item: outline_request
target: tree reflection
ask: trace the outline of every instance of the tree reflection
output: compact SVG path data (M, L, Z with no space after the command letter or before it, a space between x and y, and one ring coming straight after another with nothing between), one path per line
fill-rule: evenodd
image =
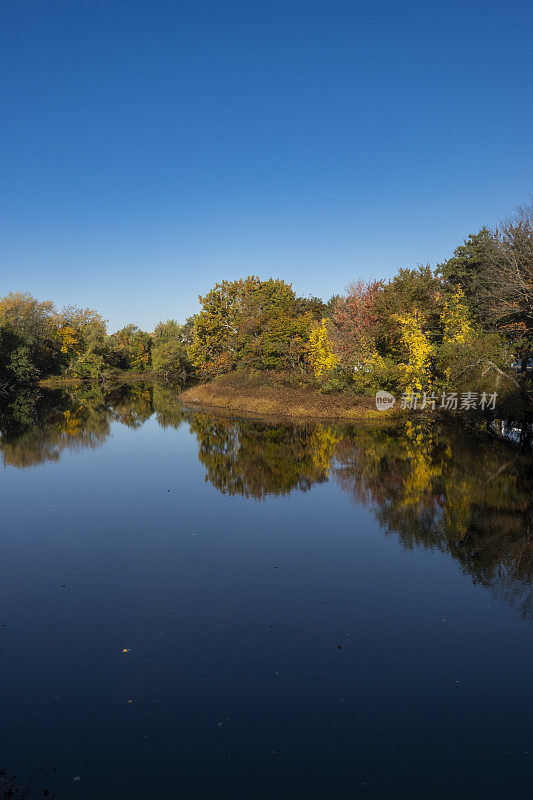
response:
M22 468L38 465L48 461L58 461L63 451L89 448L94 449L101 446L108 436L110 430L108 408L81 395L74 397L61 392L46 393L44 396L34 391L20 393L3 404L0 414L0 448L4 465Z
M358 504L370 508L386 534L395 534L405 549L426 547L451 555L474 581L491 589L516 609L522 617L533 618L533 517L532 513L533 475L531 454L473 430L429 420L406 422L396 427L331 425L314 423L270 425L264 422L231 419L185 409L171 390L143 385L108 388L88 384L64 391L36 393L31 390L3 400L0 407L0 449L4 464L21 468L59 460L64 450L99 447L108 439L113 421L137 429L153 415L162 429L178 428L185 423L197 439L199 460L205 469L205 479L221 493L262 500L270 496L284 496L332 480Z
M533 480L531 456L490 438L484 433L443 425L432 421L407 422L398 427L306 425L271 425L255 422L231 420L209 414L192 415L190 427L198 439L200 460L206 471L206 479L222 493L262 499L270 495L285 495L295 490L308 490L312 485L332 478L356 503L369 507L386 533L396 535L407 550L423 547L448 553L474 581L491 589L515 607L522 617L533 617L533 521L531 503Z
M289 425L270 425L256 422L231 420L209 414L196 413L192 418L189 429L196 434L199 446L199 459L206 470L206 479L222 493L262 499L269 495L286 495L295 489L308 490L315 483L321 483L327 481L334 449L339 437L330 426L316 425L305 426Z
M340 487L357 502L371 507L385 532L397 534L403 546L409 549L422 546L449 553L476 582L489 587L504 597L525 617L533 617L533 520L531 502L533 483L531 457L483 435L468 432L458 427L445 427L428 422L413 424L408 422L393 431L362 430L343 437L337 448L334 476Z

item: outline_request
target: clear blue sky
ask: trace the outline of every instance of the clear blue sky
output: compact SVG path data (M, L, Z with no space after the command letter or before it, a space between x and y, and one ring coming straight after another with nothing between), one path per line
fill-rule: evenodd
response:
M2 0L0 7L0 65L1 97L0 294L19 289L62 304L91 305L109 318L111 331L131 320L150 331L158 320L174 317L180 321L198 309L197 297L219 280L254 274L284 277L301 294L328 297L356 277L390 276L397 267L439 262L467 235L507 214L533 191L533 4L529 2L367 2L327 0Z

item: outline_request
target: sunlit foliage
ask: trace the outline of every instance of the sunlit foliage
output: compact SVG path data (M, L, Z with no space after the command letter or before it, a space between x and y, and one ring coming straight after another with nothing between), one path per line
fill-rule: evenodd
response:
M58 361L54 340L55 324L55 311L53 303L49 301L40 301L28 293L12 292L0 299L0 380L16 383L26 383L57 369Z
M263 280L254 275L235 281L222 280L200 299L201 312L181 325L175 319L159 323L150 335L131 323L108 337L105 320L94 310L68 307L57 313L51 300L41 301L29 294L11 293L0 299L0 387L33 383L44 376L63 374L70 378L101 380L116 372L152 373L167 384L181 384L192 379L210 380L237 370L250 374L268 371L291 373L294 379L326 392L373 393L380 388L395 392L461 389L465 381L473 388L519 395L527 405L531 403L527 388L533 361L533 205L520 208L513 218L491 232L487 227L470 236L434 271L429 265L398 269L390 280L358 280L350 284L343 295L335 295L326 303L318 297L297 297L290 283L274 278Z
M305 348L314 314L309 310L302 313L301 304L290 285L279 279L262 281L255 275L242 280L217 284L206 296L199 298L203 310L196 316L193 343L190 349L191 359L201 376L212 377L229 372L238 367L250 370L296 368L304 364Z
M416 311L411 314L397 317L400 333L401 341L405 351L404 357L400 364L400 373L404 389L410 392L421 392L425 389L430 388L433 378L431 366L431 361L434 350L428 335L424 330L423 321Z
M108 341L109 355L108 357L111 364L116 368L127 371L139 372L143 372L148 369L150 362L150 354L151 340L149 335L133 324L129 324L110 336Z
M335 327L333 333L336 351L344 368L349 372L365 369L376 350L376 330L377 318L374 311L374 301L383 286L382 282L359 280L349 285L346 294L336 299L333 312L333 319Z
M323 378L327 378L333 371L339 363L339 358L335 354L329 337L327 321L324 318L319 324L315 323L312 327L309 336L309 340L307 344L307 357L314 375L319 380Z
M465 296L461 287L457 286L453 292L444 303L441 319L443 330L443 343L455 343L458 345L463 345L468 343L473 339L474 331L470 318L469 311L465 301Z
M61 357L61 362L65 372L68 376L81 378L94 377L98 375L104 370L106 362L106 328L107 322L93 309L68 306L56 318L57 327L55 333Z
M168 320L157 325L152 335L151 354L152 369L162 378L177 383L183 383L191 374L193 369L189 359L187 347L189 339L189 328L178 324L176 320Z

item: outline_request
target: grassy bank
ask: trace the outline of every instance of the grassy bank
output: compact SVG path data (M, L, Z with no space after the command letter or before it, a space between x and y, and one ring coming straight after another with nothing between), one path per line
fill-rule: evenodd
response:
M242 416L264 416L303 419L307 418L324 419L365 420L383 421L401 417L406 413L397 409L383 412L377 411L373 398L335 393L325 394L312 385L298 385L294 378L274 373L263 373L252 375L236 372L220 377L208 383L203 383L187 389L181 393L180 400L186 405L193 407L201 407Z

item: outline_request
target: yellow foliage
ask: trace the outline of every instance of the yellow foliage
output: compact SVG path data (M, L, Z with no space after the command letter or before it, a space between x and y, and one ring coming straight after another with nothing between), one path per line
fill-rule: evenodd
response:
M322 320L320 324L316 324L311 330L307 347L307 357L316 378L320 379L335 369L339 361L338 357L334 353L329 339L326 320Z
M78 417L70 412L70 410L66 410L63 414L64 418L64 424L60 425L60 429L64 432L70 437L74 437L79 435L82 429L82 420Z
M329 426L319 425L312 434L310 438L310 447L312 455L312 462L314 466L323 470L328 477L335 448L340 438L339 434Z
M401 340L406 349L408 356L408 362L400 365L401 370L407 383L406 391L413 392L419 392L429 387L432 378L431 369L431 359L434 354L434 348L423 329L418 314L415 312L410 315L397 318L401 332Z
M445 302L441 317L441 321L443 328L443 343L467 344L473 339L473 329L469 319L468 309L464 300L464 294L461 287L457 287L451 298Z
M433 451L434 442L431 435L421 429L414 426L409 420L405 427L406 438L405 445L405 456L409 458L410 470L405 480L403 497L401 504L404 508L418 505L425 495L431 495L434 481L442 475L445 459L441 460L435 459Z
M79 354L81 351L81 344L79 340L79 332L70 325L66 325L55 330L55 338L58 340L61 353L68 354L74 353Z

